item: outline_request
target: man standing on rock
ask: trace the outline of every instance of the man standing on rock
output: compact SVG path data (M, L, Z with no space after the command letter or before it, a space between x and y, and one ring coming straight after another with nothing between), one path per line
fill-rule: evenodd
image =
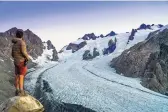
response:
M19 30L17 30L16 35L17 36L13 39L12 40L13 45L12 48L12 56L14 60L15 70L15 84L16 90L15 94L18 95L25 95L24 88L24 78L26 74L27 70L27 65L26 65L27 63L30 59L27 52L25 40L24 42L23 37L23 31Z

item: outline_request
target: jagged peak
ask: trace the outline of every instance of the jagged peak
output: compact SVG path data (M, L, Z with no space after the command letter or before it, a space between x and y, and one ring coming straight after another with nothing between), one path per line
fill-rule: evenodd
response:
M49 40L45 43L47 43L47 49L50 50L51 49L55 49L55 47L52 43L51 40Z
M161 28L165 25L159 24L155 25L157 24L150 24L152 25L143 23L139 26L140 27L136 29L138 30L147 29L152 29L153 26L155 26L159 28Z
M105 36L105 37L109 36L113 36L118 35L113 31L110 32L110 33Z
M25 30L25 31L29 32L33 32L29 29Z
M23 32L25 32L35 34L29 29L28 29Z
M98 37L93 33L94 32L86 34L81 38L84 40L90 40L90 39L94 40Z
M17 27L13 27L8 30L5 32L14 32L18 30L18 28Z

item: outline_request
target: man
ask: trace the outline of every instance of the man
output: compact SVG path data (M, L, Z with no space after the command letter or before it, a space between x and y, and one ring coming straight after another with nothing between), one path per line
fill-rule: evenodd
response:
M25 94L24 89L24 78L26 74L27 70L27 66L26 65L27 63L30 59L27 52L26 45L23 39L23 32L21 30L17 30L16 35L17 36L13 39L12 40L13 45L12 48L12 56L14 60L15 70L15 81L16 93L14 94L19 95L23 95Z

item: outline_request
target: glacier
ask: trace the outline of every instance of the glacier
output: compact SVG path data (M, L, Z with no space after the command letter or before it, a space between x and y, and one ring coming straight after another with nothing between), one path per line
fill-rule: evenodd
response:
M54 99L59 102L64 102L72 104L83 105L83 106L94 110L98 112L168 112L168 97L164 95L155 92L143 87L140 83L140 79L136 78L131 78L125 77L116 73L114 69L110 68L109 64L112 59L120 55L124 50L128 49L139 42L145 40L150 32L154 31L159 30L158 27L153 27L153 29L139 30L135 35L135 39L127 44L130 33L122 33L114 36L103 38L98 38L95 40L87 40L87 45L82 48L74 53L64 48L62 53L58 54L60 59L59 62L53 63L54 62L40 63L41 66L37 68L31 72L27 75L26 88L31 94L34 94L36 90L35 89L39 75L41 75L41 80L47 81L53 91L52 95ZM82 56L85 50L92 50L96 47L101 54L101 55L92 60L86 61L82 60ZM112 53L108 55L102 55L102 49L107 47L109 39L117 39L116 47L117 46L116 50ZM80 39L73 43L78 43L83 40Z

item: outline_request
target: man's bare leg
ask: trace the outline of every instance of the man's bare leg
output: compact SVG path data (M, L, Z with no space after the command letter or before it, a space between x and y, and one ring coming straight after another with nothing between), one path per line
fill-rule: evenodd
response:
M15 75L15 86L16 90L15 95L17 96L18 95L20 90L19 87L19 75Z
M20 91L20 95L23 96L25 95L24 86L24 75L19 75L19 85Z

